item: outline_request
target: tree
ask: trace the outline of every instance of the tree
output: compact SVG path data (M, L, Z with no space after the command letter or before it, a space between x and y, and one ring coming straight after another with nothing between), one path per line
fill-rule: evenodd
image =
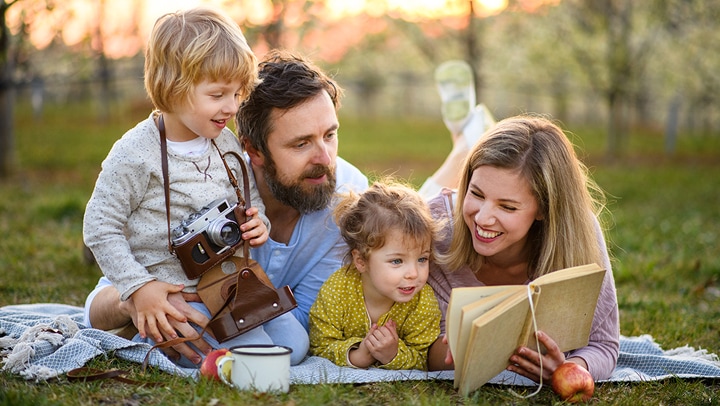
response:
M0 0L0 179L8 176L14 163L14 140L13 131L14 103L13 66L13 62L10 57L10 33L7 25L6 14L9 8L20 1L14 0L10 1Z
M461 14L421 22L415 21L409 21L401 17L390 17L392 24L404 34L409 40L421 53L431 65L436 66L448 59L463 59L472 67L475 82L477 101L483 100L482 92L484 85L482 69L484 49L483 38L486 23L484 19L479 18L474 0L447 0L447 6L459 10L464 10ZM436 32L440 33L436 35L428 35Z
M643 105L648 99L649 88L643 78L656 45L665 38L666 31L662 18L656 18L656 10L662 8L662 0L640 4L631 0L564 0L556 9L552 16L563 40L593 90L604 98L608 111L607 134L608 143L606 152L609 158L613 158L621 154L628 135L631 110L640 108L642 114ZM596 39L604 39L604 43L599 43Z
M685 100L688 125L692 130L708 133L718 130L718 113L720 102L720 79L717 74L720 61L720 43L717 39L717 34L720 23L720 5L717 1L707 0L689 2L682 0L664 0L661 18L665 22L670 40L668 45L673 51L664 54L673 56L672 63L667 63L667 56L658 62L669 69L666 76L673 87L673 94L676 101Z
M566 17L557 26L576 61L592 88L605 99L608 111L607 140L608 138L607 154L611 157L617 156L620 150L620 144L626 133L626 118L625 113L627 105L629 86L635 74L633 63L638 60L632 53L630 46L630 36L632 32L631 5L629 0L602 0L587 2L580 0L569 0L560 6L559 16ZM593 43L592 38L605 38L604 50L599 53L597 48L587 45Z
M87 82L97 82L96 103L98 118L104 120L109 114L113 93L112 61L106 54L106 44L116 44L116 49L119 39L131 53L134 47L128 45L137 44L137 50L141 48L137 25L139 15L133 15L131 21L108 29L106 22L116 17L109 14L107 4L110 0L99 0L88 2L88 7L77 7L76 3L51 0L0 0L0 179L8 177L14 167L15 142L13 125L13 107L15 103L15 90L19 85L42 81L38 71L48 67L33 63L33 56L42 48L66 49L73 55L72 71ZM71 21L75 27L84 27L86 31L74 36L73 43L62 43L65 32ZM30 41L29 32L39 30L48 38L47 42L39 45ZM95 13L92 24L85 24L83 11L88 11L90 6ZM141 9L141 0L131 0L128 7L136 13ZM9 8L22 1L22 6L13 7L12 12L8 13ZM17 31L11 38L10 27ZM88 67L92 62L96 63L94 68ZM45 70L58 70L56 66ZM80 54L87 58L77 58Z

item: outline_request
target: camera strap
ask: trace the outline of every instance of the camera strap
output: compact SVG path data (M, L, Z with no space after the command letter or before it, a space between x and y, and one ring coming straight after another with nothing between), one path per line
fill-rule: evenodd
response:
M210 141L217 151L226 170L230 182L234 189L238 199L238 203L243 209L243 214L248 209L251 201L250 192L249 176L245 161L239 154L234 151L229 151L222 154L214 139ZM158 120L158 126L160 135L161 151L161 163L163 175L167 224L168 246L169 252L174 254L174 251L171 238L170 217L169 181L167 151L167 141L163 115L159 113ZM228 153L237 159L241 168L243 179L244 196L240 189L237 179L230 168L225 158ZM243 253L245 258L249 258L249 242L245 241L243 245ZM251 220L247 216L246 221Z
M169 185L168 165L167 154L167 142L163 115L159 113L158 120L158 126L160 134L161 148L161 161L163 177L165 200L167 224L168 245L168 249L171 254L174 254L174 251L171 240L170 219Z
M238 205L243 206L243 212L245 214L251 203L250 193L249 176L245 161L239 154L234 151L230 151L223 153L221 152L214 139L210 141L219 154L228 175L230 182L236 193L238 200ZM237 180L224 157L229 154L237 159L242 170L243 180L244 198L240 190ZM246 239L243 244L243 255L245 259L249 258L249 243ZM251 218L246 216L246 222Z

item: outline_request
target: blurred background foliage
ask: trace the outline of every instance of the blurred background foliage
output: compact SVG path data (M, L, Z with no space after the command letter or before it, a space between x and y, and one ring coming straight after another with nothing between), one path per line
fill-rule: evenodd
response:
M240 24L259 58L272 47L298 50L334 75L347 91L340 117L340 154L371 176L394 174L419 186L445 158L451 142L440 117L440 102L432 78L436 65L450 59L467 59L475 69L478 95L498 119L526 111L546 114L562 121L579 153L609 197L608 211L604 214L618 292L622 335L651 334L666 349L690 344L717 354L720 302L720 217L718 213L720 166L720 75L720 2L712 0L386 0L206 0L228 12ZM0 0L0 235L0 268L4 274L0 289L0 304L55 302L82 306L101 271L83 256L82 215L101 163L114 141L152 110L142 86L144 41L155 19L162 13L202 1L98 0ZM126 386L30 384L5 372L0 378L0 404L135 404L146 399L153 404L171 404L232 403L236 392L179 381L139 395ZM346 404L556 403L549 389L535 399L520 401L501 387L477 391L471 399L459 399L447 382L399 383L297 387L277 404L341 401ZM675 379L658 383L599 385L595 404L717 404L717 381ZM117 358L95 359L102 368L116 367ZM274 399L258 398L253 403L272 403Z
M207 3L224 10L240 24L259 58L270 48L287 48L303 53L334 75L347 91L343 115L360 118L427 117L439 118L439 101L431 74L438 64L449 59L465 59L475 70L478 98L499 118L528 111L551 115L570 129L591 126L604 129L599 135L607 159L622 157L636 129L652 131L657 135L649 147L673 155L678 137L717 136L720 125L720 41L717 36L720 20L720 2L709 0L469 0L304 0L221 0L161 2L142 0L0 0L2 32L0 43L0 174L6 175L16 166L13 108L18 99L31 100L38 121L46 104L92 101L88 120L105 120L121 106L148 112L151 108L142 87L143 47L152 23L160 14L194 4Z

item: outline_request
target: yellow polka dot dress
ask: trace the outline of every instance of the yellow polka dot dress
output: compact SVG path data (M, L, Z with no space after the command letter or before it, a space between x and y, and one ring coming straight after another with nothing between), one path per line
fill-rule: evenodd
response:
M365 306L360 275L355 269L342 268L331 275L320 289L316 300L309 313L310 346L311 354L327 358L339 366L349 366L347 354L350 349L355 347L363 340L370 328L370 321ZM390 363L376 367L393 370L412 369L427 370L427 352L429 347L440 335L440 311L433 290L429 285L425 285L408 303L396 303L379 319L378 324L383 325L389 318L396 322L399 339L398 354Z

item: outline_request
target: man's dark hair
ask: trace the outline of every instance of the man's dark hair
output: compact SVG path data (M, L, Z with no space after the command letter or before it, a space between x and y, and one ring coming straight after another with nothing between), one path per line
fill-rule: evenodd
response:
M237 132L241 139L246 138L252 147L268 157L267 138L272 128L269 118L273 108L286 110L299 105L323 91L328 93L336 110L340 107L340 100L343 92L336 82L328 76L312 63L301 56L285 51L271 50L259 65L259 76L261 81L241 105L237 114Z

